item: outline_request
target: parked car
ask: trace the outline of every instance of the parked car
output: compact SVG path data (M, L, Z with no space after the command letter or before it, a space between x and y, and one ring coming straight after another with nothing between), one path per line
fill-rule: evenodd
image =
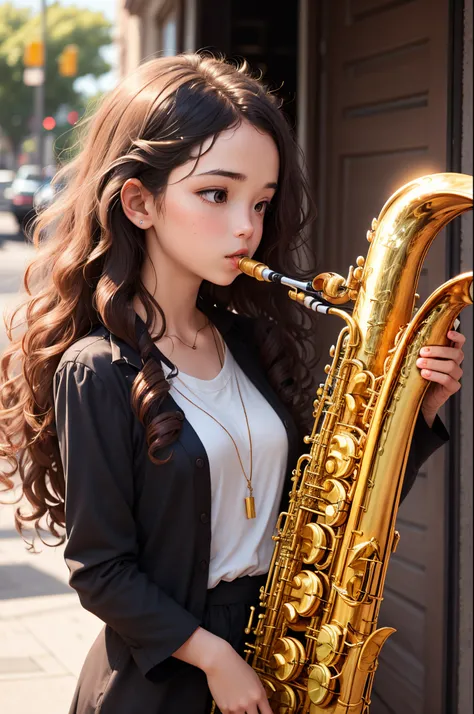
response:
M49 205L52 201L55 195L55 190L50 180L40 186L35 193L33 200L33 206L37 214L38 213Z
M8 196L10 200L9 210L16 218L20 227L23 228L30 219L34 217L35 213L33 204L34 196L36 192L44 182L43 177L39 174L28 173L28 178L18 177L18 173L14 179L11 186L8 190Z
M8 197L8 189L10 188L15 176L14 171L7 169L0 169L0 211L7 211L9 208L10 200Z
M37 211L46 207L60 188L51 186L51 181L56 171L56 166L47 166L42 170L38 165L26 164L19 167L10 186L5 191L5 197L8 201L6 209L15 216L21 229L35 216ZM35 199L38 193L38 200Z
M42 177L43 173L39 165L29 164L24 164L18 168L16 173L15 178L28 179L34 179L37 177Z

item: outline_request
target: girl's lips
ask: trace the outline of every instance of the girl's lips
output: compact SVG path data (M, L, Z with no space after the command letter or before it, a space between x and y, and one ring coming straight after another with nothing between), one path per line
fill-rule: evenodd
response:
M246 256L240 255L235 255L233 256L227 256L227 259L232 262L233 267L237 269L238 269L239 263L240 260Z

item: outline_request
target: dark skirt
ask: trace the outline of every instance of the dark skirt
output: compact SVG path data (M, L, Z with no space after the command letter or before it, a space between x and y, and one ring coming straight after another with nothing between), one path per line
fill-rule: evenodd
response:
M93 644L81 671L69 714L210 714L212 699L204 672L198 668L180 662L179 671L165 680L156 683L143 676L132 657L128 647L110 627L105 626ZM216 588L209 590L202 625L206 629L226 640L243 656L247 637L244 632L248 619L251 605L257 605L260 587L265 584L266 576L250 577L246 576L229 583L221 581ZM109 654L114 652L114 662Z

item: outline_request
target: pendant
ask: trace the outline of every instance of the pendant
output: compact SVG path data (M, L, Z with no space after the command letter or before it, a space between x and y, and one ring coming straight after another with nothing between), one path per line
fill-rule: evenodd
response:
M252 519L256 517L255 503L253 495L245 498L245 507L247 519Z

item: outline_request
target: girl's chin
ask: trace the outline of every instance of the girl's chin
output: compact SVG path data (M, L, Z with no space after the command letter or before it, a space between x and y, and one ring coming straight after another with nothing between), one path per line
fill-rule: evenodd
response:
M218 286L225 287L231 285L234 281L241 273L237 270L233 271L228 271L225 273L216 271L213 275L206 278L209 282L213 284Z
M238 276L242 274L238 267L237 261L226 258L225 261L225 269L221 269L217 266L213 269L208 270L208 275L204 279L213 284L218 286L225 287L231 285Z
M237 276L238 275L234 275L232 276L222 277L219 279L212 280L213 284L223 287L226 287L232 284Z

